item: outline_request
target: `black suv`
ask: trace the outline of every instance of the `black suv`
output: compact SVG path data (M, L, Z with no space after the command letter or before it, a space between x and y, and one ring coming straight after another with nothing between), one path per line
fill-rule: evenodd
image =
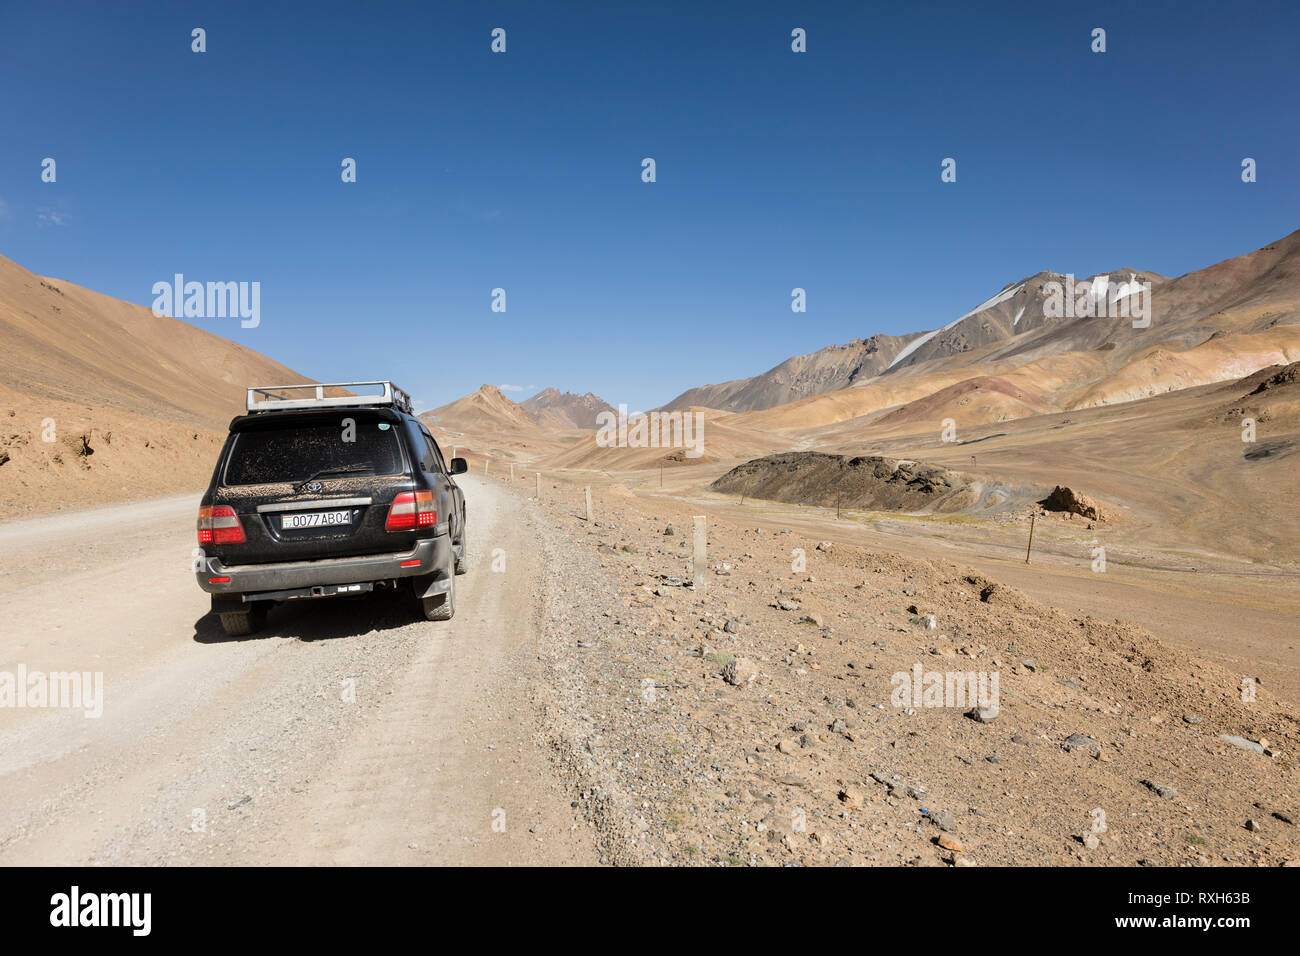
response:
M261 627L273 602L345 595L410 585L428 620L450 620L455 610L455 575L465 572L465 508L463 492L451 477L468 470L464 458L453 458L449 468L428 429L414 416L408 395L387 382L248 388L247 414L234 418L210 484L201 501L194 566L199 585L210 597L227 635L247 635Z

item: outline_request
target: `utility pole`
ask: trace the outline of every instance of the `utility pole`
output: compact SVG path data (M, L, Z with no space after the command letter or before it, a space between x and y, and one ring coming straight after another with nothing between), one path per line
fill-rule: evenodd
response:
M1032 544L1035 518L1035 514L1031 512L1031 524L1025 562L1026 564L1030 564L1030 552L1032 548Z

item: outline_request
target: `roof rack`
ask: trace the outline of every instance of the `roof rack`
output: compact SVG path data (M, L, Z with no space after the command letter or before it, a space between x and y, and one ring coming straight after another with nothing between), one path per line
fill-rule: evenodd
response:
M391 381L367 381L363 382L331 383L254 387L247 388L247 409L249 413L335 407L390 406L409 415L414 413L409 394L393 385ZM326 396L326 390L336 390L334 395ZM356 394L369 388L372 394ZM372 393L377 388L382 390L381 394Z

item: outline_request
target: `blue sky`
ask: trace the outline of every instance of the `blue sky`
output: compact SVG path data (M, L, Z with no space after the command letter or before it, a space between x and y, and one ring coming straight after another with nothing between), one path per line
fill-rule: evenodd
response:
M1255 249L1300 227L1300 85L1295 72L1300 16L1295 3L1076 3L974 4L750 3L482 3L6 3L0 17L0 252L29 269L149 306L153 284L181 271L189 280L261 282L261 325L244 330L234 318L193 320L322 381L390 376L432 408L488 382L595 392L613 403L649 408L691 386L757 374L789 356L872 334L934 329L1011 283L1044 268L1081 275L1128 266L1176 275ZM790 312L791 288L807 289L808 312ZM792 28L807 30L808 53L790 52ZM1258 161L1258 183L1241 183L1242 158ZM1107 53L1090 52L1092 28L1107 29ZM340 182L342 158L357 159L357 183ZM58 182L40 182L40 161L56 158ZM939 181L943 158L957 159L957 183ZM192 28L207 30L207 53L191 53ZM489 51L494 27L506 29L507 53ZM641 182L642 158L656 159L657 183ZM490 311L495 287L506 289L507 312Z

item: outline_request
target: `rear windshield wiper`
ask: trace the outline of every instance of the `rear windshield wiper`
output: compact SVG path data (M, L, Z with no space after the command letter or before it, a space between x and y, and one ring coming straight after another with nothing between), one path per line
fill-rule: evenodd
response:
M366 462L347 466L322 468L314 472L306 478L294 485L294 491L301 492L305 486L314 479L328 475L346 474L373 470L373 463Z

